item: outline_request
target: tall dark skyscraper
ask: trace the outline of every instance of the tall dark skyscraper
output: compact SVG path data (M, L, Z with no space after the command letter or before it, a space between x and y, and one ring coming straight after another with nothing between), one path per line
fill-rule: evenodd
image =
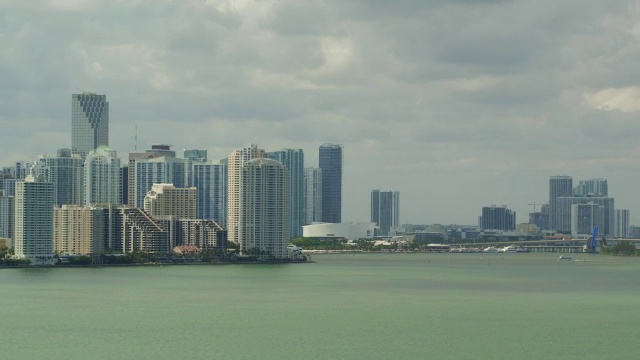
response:
M372 190L371 195L371 222L375 222L379 226L378 235L383 236L389 236L399 225L399 191L388 191Z
M572 196L573 192L572 177L568 176L552 176L549 181L549 227L552 229L558 229L559 223L557 207L556 200L559 197L565 197Z
M319 149L319 167L322 171L322 222L333 223L341 223L342 183L343 157L343 150L342 145L328 144L322 144Z
M101 145L108 145L109 121L109 104L106 100L106 95L100 95L92 93L72 94L72 140L71 149L74 154L79 154L84 159L89 152L94 150Z

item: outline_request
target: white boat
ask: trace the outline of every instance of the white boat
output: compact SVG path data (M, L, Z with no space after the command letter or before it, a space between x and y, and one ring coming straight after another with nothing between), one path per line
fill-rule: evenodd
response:
M487 253L497 253L498 251L498 249L494 247L489 247L482 250L482 252Z
M500 252L507 253L516 253L518 252L518 248L512 245L501 248L501 249L497 250Z
M558 261L565 260L572 260L572 257L568 255L561 255L558 259Z

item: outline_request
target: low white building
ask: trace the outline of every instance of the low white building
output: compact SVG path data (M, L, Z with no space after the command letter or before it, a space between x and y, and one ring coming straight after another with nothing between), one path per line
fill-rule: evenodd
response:
M350 223L315 223L303 226L303 237L327 237L344 238L349 240L368 239L372 239L374 236L375 229L378 228L374 222L362 222L354 223L348 222Z

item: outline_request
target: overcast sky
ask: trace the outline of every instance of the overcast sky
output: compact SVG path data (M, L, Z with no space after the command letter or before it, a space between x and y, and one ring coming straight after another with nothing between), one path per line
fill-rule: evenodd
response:
M71 94L86 91L106 94L110 105L110 144L124 159L134 147L134 125L138 126L140 148L158 142L174 144L175 149L207 148L211 159L225 158L233 149L252 142L269 151L285 147L305 149L306 166L317 166L318 146L325 142L344 144L343 221L368 221L370 189L393 189L401 192L401 223L476 223L482 206L505 204L517 212L517 222L528 222L529 203L548 202L548 178L552 175L571 175L576 180L598 177L606 177L617 208L631 209L632 224L640 225L640 123L640 1L531 0L525 1L493 0L256 0L137 0L119 1L52 0L46 1L0 0L0 166L70 146Z

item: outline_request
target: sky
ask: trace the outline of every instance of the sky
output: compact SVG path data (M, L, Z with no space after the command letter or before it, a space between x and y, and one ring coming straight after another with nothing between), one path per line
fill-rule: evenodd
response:
M617 208L631 209L631 224L640 225L640 141L640 1L528 0L314 0L126 0L94 1L84 0L0 1L0 167L70 146L71 94L89 91L106 95L110 105L110 145L124 159L134 148L137 125L139 150L153 143L169 143L178 151L187 148L208 149L211 160L225 158L233 150L251 142L268 151L284 148L303 148L307 166L318 166L318 147L325 142L344 145L343 221L368 221L371 189L399 190L401 223L475 224L483 206L506 205L517 212L517 222L527 222L532 203L548 202L548 178L553 175L570 175L577 180L599 177L606 178Z

